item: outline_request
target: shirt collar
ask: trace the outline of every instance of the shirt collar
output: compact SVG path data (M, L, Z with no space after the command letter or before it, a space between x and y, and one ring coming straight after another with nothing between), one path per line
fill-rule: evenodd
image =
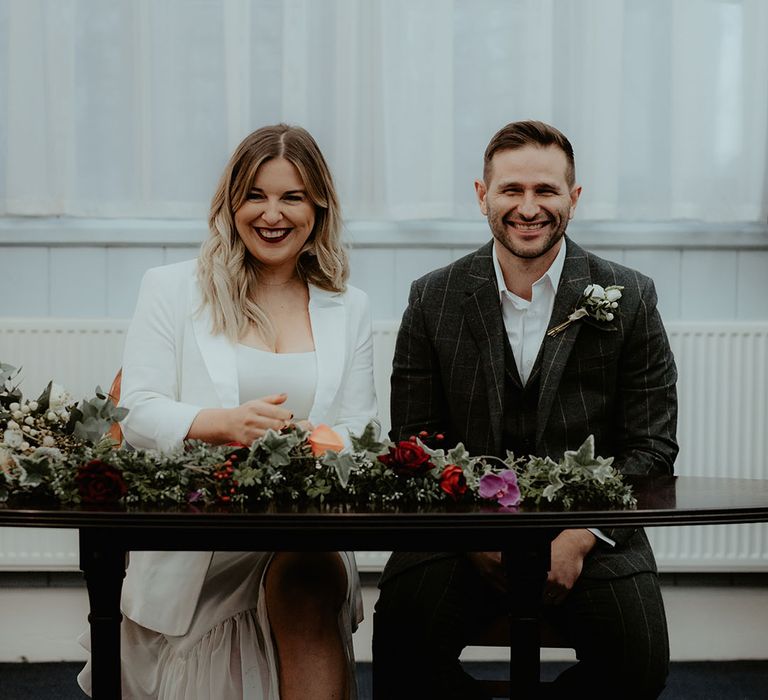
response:
M559 251L555 259L545 273L535 282L533 286L537 285L547 278L550 282L553 292L556 293L562 273L565 261L567 241L564 237ZM492 248L492 257L494 270L500 299L506 294L517 296L508 290L503 275L498 258L494 241Z

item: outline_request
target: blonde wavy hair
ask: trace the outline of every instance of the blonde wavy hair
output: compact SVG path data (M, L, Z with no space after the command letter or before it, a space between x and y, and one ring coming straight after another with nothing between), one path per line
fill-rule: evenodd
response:
M211 311L213 334L223 334L234 342L242 338L251 324L267 341L273 338L274 330L269 318L257 302L262 264L249 254L236 229L234 218L235 212L245 203L260 166L269 159L284 158L296 167L304 184L308 196L315 208L315 225L297 260L297 273L301 280L329 291L344 292L349 272L347 253L341 241L341 218L337 195L329 168L315 140L304 128L283 124L259 128L245 138L235 150L224 170L212 200L208 221L210 236L202 245L198 261L198 280L202 291L203 305Z

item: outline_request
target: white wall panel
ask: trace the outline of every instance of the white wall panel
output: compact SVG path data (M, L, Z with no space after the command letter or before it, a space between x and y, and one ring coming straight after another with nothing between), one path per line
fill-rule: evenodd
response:
M107 249L98 247L82 247L60 248L50 248L50 315L55 316L82 317L103 317L107 315Z
M163 264L164 260L163 248L157 247L122 248L112 247L107 249L107 277L106 284L107 306L107 316L117 318L124 318L131 317L134 311L141 280L145 271L150 268Z
M738 255L737 276L737 318L742 319L765 319L768 315L768 251L740 251Z
M737 255L735 251L687 250L683 252L681 268L681 318L685 320L733 319L736 315L736 293Z
M155 265L191 259L197 256L199 245L168 245L167 235L154 246L149 238L141 239L140 244L123 246L113 240L103 245L96 240L86 245L39 244L37 232L32 232L33 245L19 240L19 245L0 243L0 313L5 316L126 317L132 313L137 289L145 269ZM754 244L729 248L707 244L699 248L675 244L667 246L655 239L653 244L616 245L584 243L598 254L636 268L654 279L659 296L659 307L665 321L690 320L762 320L768 317L768 249ZM456 236L429 242L414 231L412 238L386 234L351 249L351 282L369 293L374 319L399 318L405 306L411 282L427 272L460 258L476 249L483 240L456 242Z
M679 250L651 249L649 250L627 250L624 257L624 264L652 278L654 282L658 296L658 308L664 321L677 320L681 318L681 299L680 270L682 255Z
M452 255L450 249L434 248L426 249L401 249L395 251L394 287L393 291L394 297L394 318L400 318L406 307L411 284L415 280L431 271L449 264L452 260Z
M453 262L471 253L476 250L477 246L469 246L465 247L451 248L451 258Z
M360 249L352 249L350 253L350 263L351 269L350 280L351 284L364 290L369 296L374 319L389 319L395 317L395 313L393 289L395 285L395 251L391 249L377 249L364 248Z
M617 247L611 248L601 248L599 251L595 251L596 253L607 260L621 264L625 264L625 253L624 249Z
M20 246L18 247L0 248L0 305L3 309L3 315L34 316L49 315L49 283L48 250L45 248Z
M195 246L193 247L168 247L164 248L164 264L169 264L189 260L197 257L199 252L199 246Z

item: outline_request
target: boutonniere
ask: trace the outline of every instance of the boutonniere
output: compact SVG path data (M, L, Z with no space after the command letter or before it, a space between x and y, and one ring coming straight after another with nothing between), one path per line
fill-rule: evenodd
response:
M604 288L597 284L590 284L585 289L574 310L565 321L549 329L546 335L553 337L568 327L571 323L587 316L599 322L611 322L614 318L614 312L618 307L618 301L622 296L621 291L624 286L612 285Z

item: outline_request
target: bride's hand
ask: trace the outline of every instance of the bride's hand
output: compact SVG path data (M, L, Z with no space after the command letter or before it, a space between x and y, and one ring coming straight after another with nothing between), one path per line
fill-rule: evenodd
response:
M248 446L256 439L264 436L269 429L277 431L289 425L293 417L292 413L281 406L287 398L287 394L275 394L248 401L237 407L228 409L203 409L196 416L187 435L187 439L197 439L216 444L237 441Z
M231 429L232 439L247 445L251 444L256 438L263 437L269 429L276 431L288 426L293 418L293 414L280 406L287 398L287 394L276 394L245 402L240 406L231 410Z

